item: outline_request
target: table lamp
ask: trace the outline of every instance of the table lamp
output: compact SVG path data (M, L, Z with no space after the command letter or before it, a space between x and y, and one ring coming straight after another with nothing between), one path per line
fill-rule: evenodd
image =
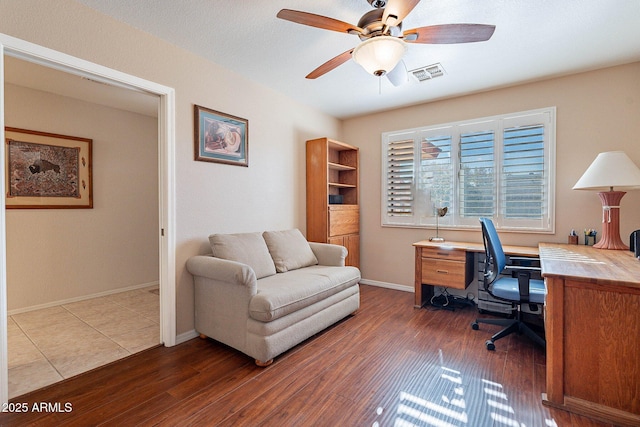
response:
M640 189L640 170L623 151L613 151L600 153L578 181L573 188L579 190L597 190L602 203L603 210L602 225L602 239L594 245L594 248L620 250L629 249L620 238L619 226L620 218L620 201L627 192L619 190L627 190Z

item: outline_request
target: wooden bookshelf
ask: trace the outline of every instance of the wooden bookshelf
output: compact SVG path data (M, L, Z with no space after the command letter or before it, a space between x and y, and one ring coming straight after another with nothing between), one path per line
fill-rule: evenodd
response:
M320 138L307 141L306 146L307 230L307 239L316 242L338 244L345 246L349 253L346 261L347 265L359 266L359 152L357 147L327 138Z

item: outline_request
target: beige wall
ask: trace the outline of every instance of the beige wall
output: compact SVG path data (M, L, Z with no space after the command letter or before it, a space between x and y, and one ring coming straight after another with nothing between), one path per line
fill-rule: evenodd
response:
M59 134L89 138L93 140L93 209L11 209L7 211L7 256L8 310L17 310L139 285L157 283L159 274L158 257L158 144L157 119L56 95L12 85L5 85L5 120L7 126Z
M59 0L51 4L37 0L0 0L0 32L174 88L176 92L176 216L177 333L192 331L194 323L192 278L184 268L187 257L207 250L207 236L214 232L238 232L268 229L305 228L304 140L322 136L340 137L341 121L293 101L286 97L172 45L106 17L71 0ZM249 168L193 161L193 103L249 119Z
M569 230L596 226L600 218L600 204L595 194L569 190L599 151L622 148L640 165L636 135L640 134L639 78L640 65L636 64L499 90L341 121L307 107L183 50L101 15L70 0L57 0L54 6L35 0L12 1L0 0L0 32L13 36L174 88L176 92L177 296L177 332L182 333L193 329L193 290L191 277L183 267L188 256L207 251L207 235L213 232L234 232L305 227L304 140L321 136L336 137L361 147L362 221L362 271L366 279L411 286L413 279L413 255L411 243L433 234L427 230L380 228L380 132L557 105L557 235L504 235L506 243L534 244L540 240L564 241ZM192 124L193 103L249 119L249 168L193 161ZM632 216L640 207L640 191L623 198L622 226L623 236L640 225ZM448 239L481 240L478 234L446 231L442 233Z
M557 106L556 131L556 235L501 233L501 239L507 244L535 245L540 241L566 242L566 236L573 229L595 228L601 230L601 204L595 192L570 190L599 152L623 149L640 167L640 62L626 65L430 103L346 120L343 125L343 141L359 146L361 155L361 237L361 265L363 278L413 287L414 265L412 243L433 236L433 230L381 227L380 205L381 193L381 132L391 131L552 106ZM631 231L640 228L640 191L631 191L622 200L621 237L626 242ZM441 231L440 235L449 240L482 242L480 232Z

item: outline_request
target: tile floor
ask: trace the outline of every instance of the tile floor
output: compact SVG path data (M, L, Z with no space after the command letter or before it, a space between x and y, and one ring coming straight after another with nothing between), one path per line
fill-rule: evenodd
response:
M154 286L38 310L9 316L8 331L9 399L87 371L159 344L160 340L159 322L160 318L158 286Z

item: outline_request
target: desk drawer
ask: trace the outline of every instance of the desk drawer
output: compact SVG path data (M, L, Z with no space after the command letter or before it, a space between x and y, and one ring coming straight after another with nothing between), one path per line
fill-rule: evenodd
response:
M422 258L434 258L439 259L456 261L465 262L466 256L466 251L462 250L439 248L422 248Z
M466 273L465 262L445 260L433 258L422 258L422 283L458 289L465 289L468 284L468 278Z

